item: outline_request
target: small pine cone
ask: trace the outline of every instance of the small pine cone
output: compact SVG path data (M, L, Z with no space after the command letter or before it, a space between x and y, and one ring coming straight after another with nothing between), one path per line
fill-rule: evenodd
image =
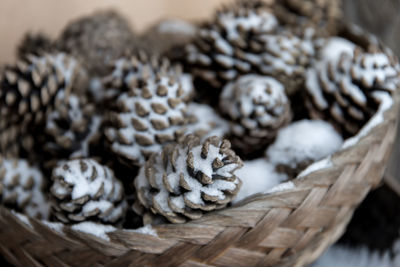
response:
M23 38L19 45L17 49L17 57L20 59L27 59L28 55L41 56L45 53L52 52L54 51L54 45L52 40L46 35L42 33L32 34L34 33L27 33Z
M45 181L43 176L39 169L28 164L27 161L20 159L16 159L4 158L0 156L0 199L2 204L19 212L21 212L29 216L40 219L48 219L50 208L44 192Z
M159 71L154 68L151 69L149 64L144 66L142 70L142 64L137 65L138 61L134 60L128 61L120 61L121 65L126 64L128 65L127 71L122 73L115 81L124 81L124 85L122 85L120 90L127 91L119 96L116 102L116 109L110 112L109 117L110 125L106 130L106 135L110 143L111 150L118 155L121 160L129 165L140 165L144 163L150 154L159 151L162 146L170 142L175 141L185 133L186 115L186 103L187 93L183 88L180 78L172 73L165 72L162 66ZM140 66L139 71L136 66Z
M95 161L90 159L81 159L79 160L72 160L60 163L53 171L52 177L53 183L50 190L52 197L52 212L56 219L64 223L76 223L84 221L95 221L105 223L117 223L123 220L127 206L124 196L124 191L121 182L116 179L113 172L107 167L101 165Z
M89 16L83 17L71 22L63 31L57 42L57 46L60 50L71 54L84 62L86 68L92 76L101 76L107 74L112 65L110 63L125 55L129 55L132 51L135 45L135 38L132 30L127 20L115 11L102 11Z
M84 75L82 70L74 59L61 52L56 54L46 54L40 57L31 56L26 60L19 60L15 66L6 66L0 74L0 116L3 118L0 123L0 152L5 153L8 149L8 141L17 143L31 131L31 126L35 126L44 122L48 113L54 108L55 100L58 93L69 94L72 89L81 84ZM14 135L9 134L16 132L12 129L17 129L18 134Z
M179 65L172 65L168 59L155 56L150 58L145 52L141 51L137 56L133 56L130 58L123 58L116 61L113 71L107 76L102 79L102 86L104 90L102 98L106 106L109 103L115 102L116 98L123 93L133 89L134 88L142 86L142 83L149 79L158 79L163 76L171 76L179 86L178 97L187 103L192 99L194 92L191 75L182 73L182 67Z
M292 115L289 101L286 95L283 85L276 80L270 77L254 75L244 75L236 81L225 86L221 95L220 102L220 110L232 121L231 126L232 140L234 147L240 149L245 154L250 153L257 149L262 149L274 139L279 129L287 124L291 121Z
M58 159L65 158L84 158L89 156L89 145L99 138L99 130L101 122L101 118L95 115L95 108L93 104L87 102L87 100L84 96L80 96L73 94L66 96L62 93L57 95L55 109L48 114L42 142L44 147L44 150L50 154L51 158L50 166L55 164Z
M229 141L220 139L212 136L202 143L194 135L188 135L177 144L166 146L162 151L152 156L141 169L134 182L139 202L147 209L150 209L153 213L162 215L174 223L182 223L189 219L196 219L201 217L205 212L225 207L232 199L240 189L241 183L240 179L234 175L235 170L242 166L242 160L231 150Z
M252 73L268 75L278 79L285 84L286 90L295 91L303 79L303 75L314 53L312 42L295 36L289 32L282 29L272 11L263 5L246 5L246 2L239 2L239 4L222 10L216 14L213 22L200 27L198 36L192 43L186 46L186 68L197 78L203 80L215 88L222 88L227 82L237 78L238 76Z
M282 24L295 29L311 27L315 32L314 34L318 36L331 36L338 33L343 19L342 6L341 0L280 0L275 2L272 6L277 17Z
M378 108L381 101L379 97L383 94L392 94L400 84L400 67L394 56L381 52L376 49L367 52L358 47L352 49L347 46L341 47L342 51L341 53L337 51L338 46L327 45L326 50L321 53L324 55L331 55L318 61L307 73L306 90L307 96L306 101L306 105L312 118L317 119L322 119L330 121L347 137L356 134L363 125L374 115Z

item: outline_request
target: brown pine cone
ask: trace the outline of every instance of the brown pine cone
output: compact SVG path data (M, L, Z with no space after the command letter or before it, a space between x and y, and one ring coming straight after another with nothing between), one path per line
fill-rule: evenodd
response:
M152 156L141 169L134 182L139 202L147 209L151 210L155 214L160 214L173 223L182 223L189 219L198 219L206 212L225 207L232 199L240 189L241 181L233 173L242 166L242 160L231 150L229 141L220 139L216 137L211 137L201 143L198 138L192 135L188 135L178 144L165 146L162 151Z
M23 38L17 48L17 57L20 59L27 59L27 56L32 55L37 56L41 56L45 53L54 52L55 49L54 44L50 37L42 33L27 33Z
M59 49L79 58L92 76L101 76L107 74L112 66L112 62L123 56L131 54L135 45L135 38L132 30L127 20L115 11L102 11L89 16L83 17L73 21L64 29L61 35L56 42Z

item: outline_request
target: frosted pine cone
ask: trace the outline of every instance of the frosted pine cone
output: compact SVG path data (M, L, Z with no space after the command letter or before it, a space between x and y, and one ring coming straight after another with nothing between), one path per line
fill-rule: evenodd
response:
M43 176L39 169L28 164L25 160L19 159L11 159L0 157L0 195L1 203L8 207L32 217L48 220L50 208L44 192L45 181Z
M280 0L275 2L272 6L276 15L281 23L287 26L297 29L311 27L316 34L321 36L334 35L340 30L340 24L343 19L341 0Z
M182 69L180 65L171 65L168 59L155 56L150 58L143 50L138 56L134 56L130 58L123 58L116 61L113 71L107 76L102 79L103 86L106 91L104 92L103 101L108 102L114 102L119 95L141 86L147 80L151 79L153 80L158 79L163 76L170 76L179 87L179 90L177 91L178 97L186 102L190 100L194 93L194 89L190 75L182 73Z
M261 148L272 141L275 137L279 128L283 127L291 121L292 115L289 101L285 93L283 85L276 80L270 77L254 75L244 75L235 82L231 83L224 87L220 100L220 108L225 115L232 121L231 126L232 138L234 147L241 149L245 154Z
M123 220L127 206L124 196L124 191L122 185L114 176L113 172L107 167L101 165L95 161L90 159L82 159L80 160L73 160L61 163L53 170L52 178L53 184L50 190L53 198L53 215L60 221L66 223L77 223L83 221L98 221L104 223L115 223Z
M160 150L162 146L170 142L176 141L185 132L186 116L186 103L183 101L188 97L178 77L173 73L164 72L164 66L158 70L148 65L137 65L135 60L122 62L122 64L127 63L129 67L127 72L122 73L118 81L124 81L123 90L127 92L121 94L116 102L116 110L110 112L109 118L111 125L106 130L106 134L111 146L111 150L124 162L135 165L140 165L144 163L149 155ZM130 67L135 68L138 66L143 69L133 71Z
M153 213L162 215L174 223L182 223L189 219L196 219L201 217L205 212L225 207L232 199L240 188L241 182L234 174L235 170L243 166L240 158L231 150L229 141L220 139L216 137L212 137L201 143L198 138L192 135L188 135L179 144L171 145L164 147L161 153L154 154L141 169L135 181L138 199L145 208L150 209Z
M46 35L42 33L32 34L34 33L27 33L23 38L18 47L17 54L18 58L22 59L26 59L27 56L31 55L40 56L44 54L44 53L53 52L54 50L54 45L52 40Z
M91 75L97 75L101 76L107 74L112 65L110 63L125 55L129 55L132 51L135 44L133 32L127 20L117 13L113 11L98 12L92 15L80 18L70 23L63 31L57 42L58 48L82 60Z
M314 53L312 43L294 36L280 27L278 21L269 8L262 4L248 4L244 1L236 5L223 9L216 13L213 21L200 27L198 36L193 42L187 46L186 67L195 77L205 81L215 88L220 88L230 81L241 75L252 73L272 76L284 83L287 90L292 91L301 83L303 74L308 66L311 57Z
M306 103L311 117L319 119L330 120L340 130L347 136L355 134L375 113L380 103L379 94L383 93L390 94L397 89L400 80L399 78L400 68L394 56L377 51L365 52L360 48L349 45L341 47L341 52L337 51L338 46L327 45L322 54L329 55L317 62L314 67L309 70L307 74L306 92L308 97Z
M93 104L87 102L87 100L84 96L80 96L73 94L66 96L62 93L59 93L56 100L55 109L48 115L44 131L45 135L43 135L44 150L50 153L53 162L62 158L89 157L89 145L95 140L99 138L99 129L101 121L100 117L95 115L95 108Z
M56 97L59 92L68 95L72 89L78 87L84 79L83 71L79 66L76 60L62 53L55 54L46 54L40 57L31 56L26 60L19 60L15 66L6 66L0 74L0 114L3 119L0 122L0 135L1 145L0 150L4 153L7 149L4 145L8 142L19 143L18 138L27 134L28 127L35 126L45 121L47 115L54 107ZM18 129L19 134L12 136L6 134L10 133L10 128L14 128Z

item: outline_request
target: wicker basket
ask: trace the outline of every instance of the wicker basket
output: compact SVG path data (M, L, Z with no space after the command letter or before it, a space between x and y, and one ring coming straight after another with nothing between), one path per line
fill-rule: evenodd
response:
M375 127L355 145L332 155L329 167L315 171L301 178L294 180L294 188L273 193L255 196L237 206L211 213L198 220L179 225L168 224L152 227L158 235L148 235L134 231L120 230L108 232L106 238L102 238L72 229L66 226L56 229L43 222L25 217L0 207L0 250L7 260L18 266L96 266L100 265L115 266L285 266L303 266L313 261L331 244L341 236L357 205L362 201L369 191L380 183L396 134L396 127L400 96L397 91L393 106L384 113L384 121ZM358 31L345 31L346 37L358 39L359 43L372 42L372 38L367 38Z

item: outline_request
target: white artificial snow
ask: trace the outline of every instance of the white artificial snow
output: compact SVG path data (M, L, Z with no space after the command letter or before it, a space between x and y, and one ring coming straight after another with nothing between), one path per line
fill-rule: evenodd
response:
M64 224L62 223L55 222L51 222L44 220L42 220L42 223L51 229L60 234L64 234L63 230L64 226Z
M18 216L18 219L26 225L30 227L31 228L33 228L32 224L30 222L28 217L18 212L16 212L13 210L10 211L13 213L17 218Z
M385 92L380 92L378 91L373 93L374 98L380 102L379 108L372 118L366 123L358 133L358 134L353 137L346 139L342 146L342 149L345 149L354 145L363 137L367 135L372 129L384 121L384 112L388 110L392 105L393 104L393 100L389 93Z
M287 181L289 182L282 183L266 191L265 193L270 194L284 191L293 189L295 188L295 184L291 181Z
M301 178L306 176L311 173L316 171L319 170L325 169L333 166L333 164L330 157L327 157L310 165L297 176L297 178Z
M276 140L268 149L266 153L267 158L274 164L288 166L295 169L300 163L312 161L317 161L334 153L341 147L343 141L341 137L330 124L324 121L316 120L303 120L291 124L279 130Z
M197 118L197 122L187 125L187 129L186 134L193 133L193 134L198 133L205 133L205 135L200 134L203 141L204 140L209 137L214 136L224 137L229 131L229 123L218 115L213 108L208 105L195 103L193 102L188 105L187 112L189 115L193 115Z
M162 21L158 24L157 29L160 33L173 34L180 34L188 36L195 36L196 32L196 27L190 23L183 20L178 19L174 18L170 18L172 19L166 19Z
M356 45L348 40L343 38L337 37L330 37L332 38L324 39L323 46L323 47L319 53L318 57L325 61L337 61L340 57L342 53L344 53L352 56L356 47Z
M275 166L268 162L264 159L255 159L257 160L245 161L243 167L235 172L236 174L242 182L242 185L237 195L231 203L236 203L252 195L259 193L265 192L269 190L277 185L287 179L287 175L278 173L275 170Z
M156 237L158 237L157 231L155 229L154 230L150 224L148 224L140 228L134 230L130 230L130 231L139 233L149 235Z
M361 247L353 248L340 245L335 245L330 248L314 263L309 266L312 267L393 267L400 266L400 243L398 240L394 246L394 257L391 256L391 252L387 251L382 254L378 252L371 252L367 247Z
M89 222L80 222L82 223L75 224L70 227L74 230L90 234L102 239L109 241L110 241L110 238L108 237L107 233L112 232L116 230L116 228L110 225L105 225L97 223Z

